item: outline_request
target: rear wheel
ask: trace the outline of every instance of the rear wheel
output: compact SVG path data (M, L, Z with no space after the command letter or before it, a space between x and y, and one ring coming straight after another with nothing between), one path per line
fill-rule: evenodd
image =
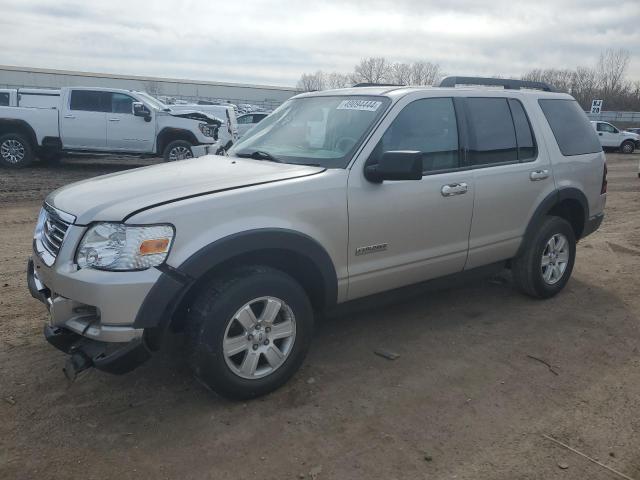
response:
M20 168L25 167L31 164L33 160L33 151L30 143L25 137L19 134L11 133L0 136L0 164L7 167L14 168Z
M171 142L165 147L163 155L164 161L169 162L193 158L193 154L191 149L192 145L188 141L182 140L176 140Z
M576 249L575 235L572 227L564 218L549 216L544 218L523 254L512 261L512 271L515 284L523 293L538 298L548 298L557 294L567 283L571 275L575 259Z
M633 142L629 140L623 142L620 148L620 151L625 154L631 154L635 151L635 146L634 142Z
M309 346L313 328L313 313L308 297L300 285L284 272L262 266L241 267L222 277L213 280L202 289L189 310L186 329L190 353L190 363L197 378L209 388L226 397L236 399L247 399L267 394L284 384L298 369L302 363Z

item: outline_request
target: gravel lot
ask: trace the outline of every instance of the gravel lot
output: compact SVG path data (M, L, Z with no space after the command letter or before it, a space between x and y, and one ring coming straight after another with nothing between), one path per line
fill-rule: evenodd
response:
M322 321L304 367L288 385L268 397L245 403L232 403L212 395L191 379L179 343L132 373L121 377L90 370L70 385L61 372L64 356L46 344L41 332L46 316L44 307L29 296L24 275L37 210L47 192L72 181L139 165L128 159L74 160L54 169L41 166L19 171L0 170L0 478L13 479L157 479L474 479L592 479L617 478L607 470L543 438L546 433L634 479L640 479L640 371L639 339L640 235L638 156L610 155L607 215L602 229L579 244L573 279L557 298L537 302L513 291L508 273L437 293L417 293L399 302L387 302ZM374 355L373 350L383 347L401 354L394 362Z

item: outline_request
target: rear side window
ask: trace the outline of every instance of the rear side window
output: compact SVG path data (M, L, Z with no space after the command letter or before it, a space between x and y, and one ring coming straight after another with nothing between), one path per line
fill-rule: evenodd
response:
M71 110L75 110L99 112L111 112L111 93L107 92L92 91L86 90L74 90L71 92L70 107Z
M537 156L537 149L534 136L528 118L520 101L513 99L508 100L515 128L518 153L518 159L520 162L533 161Z
M599 140L586 115L577 102L573 100L557 99L540 99L538 102L549 124L563 156L571 156L598 152L602 150Z
M471 165L479 165L508 162L514 162L518 160L518 152L515 128L508 102L506 98L467 98L466 103L467 117L469 121L469 154L468 159Z
M4 93L0 93L0 106L9 106L10 102L10 97L9 93L8 93L2 92Z

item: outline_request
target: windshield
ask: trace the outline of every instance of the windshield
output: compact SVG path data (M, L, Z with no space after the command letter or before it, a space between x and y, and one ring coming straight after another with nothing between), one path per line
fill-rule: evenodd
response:
M168 106L145 92L136 92L139 96L143 97L144 100L148 102L151 106L155 108L155 109L162 110L169 108Z
M360 143L390 103L389 98L378 96L319 96L293 99L286 102L254 127L237 143L229 151L229 155L252 156L287 163L310 164L319 165L326 168L345 168Z

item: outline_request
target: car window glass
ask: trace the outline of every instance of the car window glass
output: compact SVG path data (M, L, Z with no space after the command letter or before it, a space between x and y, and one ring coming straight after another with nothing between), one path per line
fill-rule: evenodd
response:
M538 102L553 133L561 152L565 156L579 155L598 152L602 150L599 140L585 113L580 106L575 100L561 99L540 99Z
M70 109L75 110L99 112L104 112L111 111L111 94L108 92L104 92L84 90L74 90L71 92L70 105Z
M241 124L248 124L252 123L252 118L250 115L246 115L246 116L241 117L238 119L238 123Z
M518 160L522 162L525 161L532 161L537 155L537 149L535 140L530 123L521 102L514 99L510 99L508 100L515 128L518 153Z
M132 104L134 99L128 95L119 93L113 93L111 99L111 112L113 113L132 114Z
M4 93L0 93L0 106L9 106L10 102L10 97L9 93L3 92Z
M415 101L404 107L386 131L373 153L372 163L378 163L384 151L395 151L399 150L420 151L423 155L423 172L451 169L459 167L458 133L454 106L451 98L429 98Z
M516 135L515 129L508 103L506 98L468 98L466 106L469 123L469 153L468 160L471 165L479 165L517 161L518 157Z

